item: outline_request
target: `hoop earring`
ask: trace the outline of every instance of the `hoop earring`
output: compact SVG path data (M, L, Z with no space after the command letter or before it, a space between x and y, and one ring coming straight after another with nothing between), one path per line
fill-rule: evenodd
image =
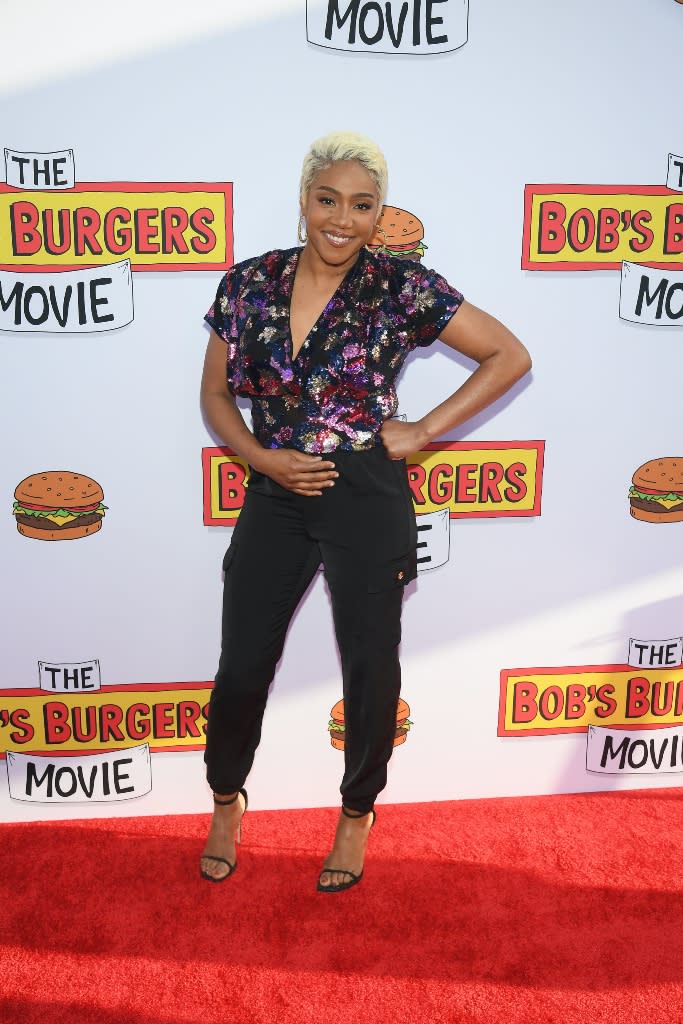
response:
M305 244L307 240L307 235L304 235L302 228L303 214L300 214L297 230L297 236L300 243Z

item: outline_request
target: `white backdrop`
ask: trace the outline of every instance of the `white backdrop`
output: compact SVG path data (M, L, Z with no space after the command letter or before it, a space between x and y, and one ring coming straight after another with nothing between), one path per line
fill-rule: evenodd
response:
M9 37L36 37L34 64L23 46L22 66L3 71L0 117L2 147L26 153L73 150L76 182L234 182L234 259L296 244L298 175L309 141L334 128L353 128L378 140L390 163L390 203L416 213L425 225L426 265L436 267L472 301L502 319L525 341L534 358L534 373L509 396L444 441L546 441L541 516L451 519L450 559L409 586L404 614L403 689L414 723L406 743L396 750L384 799L398 802L676 784L676 775L586 772L586 733L497 735L502 669L626 664L630 638L661 640L683 635L683 524L651 525L630 518L627 495L634 469L649 459L682 454L683 329L630 323L619 318L620 270L521 270L524 188L529 183L665 186L669 153L683 153L678 106L683 9L673 0L579 0L567 9L540 0L470 0L467 43L447 53L347 52L307 42L305 0L248 4L197 3L181 16L151 3L147 22L125 3L112 23L89 29L80 4L67 5L59 24L14 12ZM200 418L198 385L207 334L201 323L222 271L138 271L133 267L134 321L101 334L0 332L2 462L0 484L6 510L1 528L4 643L0 701L0 749L14 751L10 713L23 702L7 691L27 691L36 727L41 720L38 665L99 661L103 687L211 680L218 658L222 558L231 529L203 526L201 452L216 444ZM318 578L295 618L274 687L249 788L255 807L302 807L336 804L343 759L326 732L330 709L342 694L325 585ZM0 768L0 820L198 811L209 806L200 751L140 752L152 764L150 792L123 801L17 800ZM45 543L20 536L11 513L14 488L25 476L48 468L79 471L101 482L108 510L98 535L67 543ZM472 368L437 344L409 361L398 389L402 413L417 418L456 388ZM57 770L77 761L33 741L24 753L50 754ZM98 746L115 754L140 743L129 740ZM445 0L459 18L463 0ZM8 253L7 221L0 242Z

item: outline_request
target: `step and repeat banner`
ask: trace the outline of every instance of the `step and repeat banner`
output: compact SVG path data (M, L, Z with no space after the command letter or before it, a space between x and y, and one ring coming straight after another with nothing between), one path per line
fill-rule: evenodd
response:
M376 138L388 158L391 187L372 248L435 268L474 302L510 325L532 352L534 371L490 410L408 458L407 474L418 531L418 579L407 587L402 651L403 687L386 799L394 802L675 785L683 765L683 133L674 112L683 9L675 0L622 0L612 22L593 7L574 21L538 0L389 0L252 0L251 5L200 3L159 36L154 27L164 10L153 2L127 41L108 44L89 27L65 42L61 66L24 60L18 85L7 75L0 86L0 365L3 383L1 488L4 640L0 681L0 821L201 811L209 807L202 760L210 693L220 647L221 563L249 487L249 466L209 431L199 409L198 389L207 332L202 320L222 275L235 261L296 242L298 175L310 140L340 127ZM325 581L319 573L294 618L270 698L249 790L257 807L300 807L337 804L345 732L341 677ZM462 384L473 365L437 344L410 357L399 384L400 416L417 419ZM628 39L645 39L623 89L613 79L603 55L623 52Z

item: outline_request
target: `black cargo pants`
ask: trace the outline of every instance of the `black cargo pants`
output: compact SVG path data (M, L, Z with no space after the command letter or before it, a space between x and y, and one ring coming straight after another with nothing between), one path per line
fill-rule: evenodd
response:
M398 651L403 587L416 576L416 522L403 460L391 461L382 445L365 452L338 452L324 457L334 461L340 477L321 496L303 497L289 492L262 474L252 473L244 504L223 564L225 574L221 656L210 703L205 758L209 785L216 793L231 793L244 786L261 736L261 725L268 694L292 615L322 560L331 595L335 630L342 665L345 714L345 771L340 789L345 807L366 814L387 782L387 764L393 748L400 683Z

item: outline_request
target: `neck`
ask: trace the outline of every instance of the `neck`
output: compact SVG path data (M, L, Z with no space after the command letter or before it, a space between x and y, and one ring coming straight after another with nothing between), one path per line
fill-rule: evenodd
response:
M359 251L343 263L337 264L331 264L324 261L310 243L306 243L299 256L298 269L303 270L304 274L311 279L314 284L323 286L327 283L334 282L338 283L357 261L360 257Z

